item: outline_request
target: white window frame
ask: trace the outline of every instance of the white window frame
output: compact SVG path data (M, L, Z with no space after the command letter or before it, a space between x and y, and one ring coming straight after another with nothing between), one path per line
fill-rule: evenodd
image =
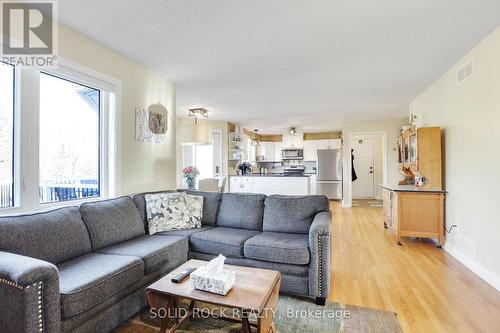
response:
M0 215L48 210L59 207L80 205L81 203L109 198L121 193L120 182L121 176L120 159L121 125L120 121L121 107L121 81L112 77L60 57L58 67L53 69L40 69L36 68L26 69L15 68L15 73L14 148L14 207L0 209ZM49 74L78 83L93 87L100 90L100 145L99 149L100 155L100 197L45 203L40 203L38 192L39 188L39 115L40 71Z

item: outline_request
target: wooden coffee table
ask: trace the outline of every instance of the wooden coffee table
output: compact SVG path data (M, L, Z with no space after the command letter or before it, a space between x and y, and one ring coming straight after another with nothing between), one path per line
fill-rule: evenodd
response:
M187 319L191 317L198 309L194 307L196 302L214 305L218 307L237 311L245 314L252 313L257 315L257 323L250 323L246 314L240 318L233 318L217 314L218 318L242 323L242 331L247 333L251 331L250 326L256 327L258 333L267 333L276 332L273 321L273 316L278 299L281 280L280 273L276 271L231 265L224 265L224 269L234 270L236 275L236 282L230 291L224 296L198 290L191 289L189 278L184 279L181 283L177 284L171 282L172 277L187 268L207 265L207 261L190 260L159 280L150 285L146 290L148 302L151 307L157 309L165 309L174 312L169 312L175 314L174 318L165 317L160 328L161 333L165 332L170 319L174 319L175 323L168 333L173 332ZM187 299L190 303L187 313L183 316L178 316L179 311L177 311L180 299Z

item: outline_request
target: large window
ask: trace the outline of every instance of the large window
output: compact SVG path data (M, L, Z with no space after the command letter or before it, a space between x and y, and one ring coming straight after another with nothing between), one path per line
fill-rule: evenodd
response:
M40 109L39 144L40 201L43 203L57 201L63 201L88 197L99 196L99 134L100 90L41 72L40 79Z
M13 196L14 190L14 67L0 62L0 208L11 207L15 204Z
M121 82L106 75L60 59L58 68L41 70L33 67L20 68L0 63L0 215L16 212L33 211L55 206L74 205L76 200L86 201L113 196L119 191L119 170L117 165L119 141L119 124L115 117Z

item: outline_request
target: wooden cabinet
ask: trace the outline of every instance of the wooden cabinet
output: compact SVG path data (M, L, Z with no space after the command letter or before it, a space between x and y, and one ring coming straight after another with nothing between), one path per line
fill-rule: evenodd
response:
M426 178L426 188L443 189L442 162L442 146L441 129L438 127L423 127L415 130L410 129L405 131L398 139L398 160L401 171L404 168L408 168L414 173Z
M384 227L390 229L396 233L398 245L402 245L402 237L436 238L438 242L438 247L442 246L445 240L444 229L444 207L445 191L425 191L412 189L408 186L408 190L404 190L401 185L396 190L385 187L383 193L383 215Z

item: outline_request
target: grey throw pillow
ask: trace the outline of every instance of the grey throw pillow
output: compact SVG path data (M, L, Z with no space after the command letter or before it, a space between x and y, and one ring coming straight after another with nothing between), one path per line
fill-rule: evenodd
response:
M159 193L157 194L147 194L145 197L149 234L153 234L164 231L187 229L201 228L201 224L203 208L203 196L188 195L184 193Z

